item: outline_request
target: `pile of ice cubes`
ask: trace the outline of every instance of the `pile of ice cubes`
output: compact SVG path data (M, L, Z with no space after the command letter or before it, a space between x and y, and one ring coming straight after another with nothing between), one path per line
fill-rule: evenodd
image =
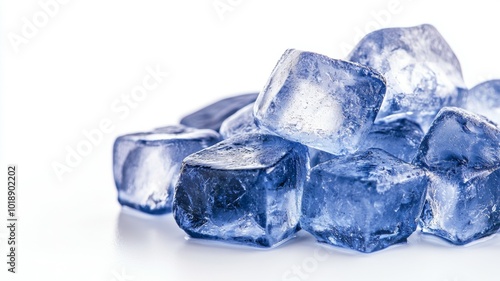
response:
M363 252L373 252L404 241L419 227L423 233L435 235L459 246L498 232L500 225L500 129L496 122L500 122L500 80L487 81L469 90L465 87L458 59L438 31L429 24L414 27L381 29L365 36L345 60L333 59L323 55L291 49L286 51L278 62L260 94L248 94L222 100L183 118L181 124L119 137L115 142L113 154L114 175L120 204L153 214L173 213L177 224L191 237L225 241L260 247L273 247L292 237L301 229L311 233L318 241Z

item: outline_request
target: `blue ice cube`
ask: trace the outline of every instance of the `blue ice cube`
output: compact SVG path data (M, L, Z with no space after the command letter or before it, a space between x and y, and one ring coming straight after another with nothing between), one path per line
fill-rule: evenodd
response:
M348 56L348 60L372 67L381 73L387 80L387 92L378 115L376 119L395 114L405 116L417 122L426 133L438 111L444 106L455 106L461 103L466 90L461 71L460 63L448 44L434 27L428 24L405 28L388 28L375 31L365 36Z
M218 131L223 121L237 111L245 106L254 102L257 97L257 93L253 93L249 94L239 95L220 100L186 116L181 119L180 124L191 127L202 129L210 129Z
M468 243L496 232L500 227L500 129L494 124L485 118L462 109L445 107L438 114L429 131L423 139L414 163L432 172L430 184L428 189L426 202L421 220L422 231L429 234L433 234L459 245Z
M362 143L361 149L375 148L379 148L407 162L411 162L416 155L420 144L424 136L424 133L418 124L405 118L393 120L386 118L375 123L370 130L367 136Z
M258 126L290 140L299 142L308 146L335 154L343 154L356 151L360 140L367 133L377 114L385 92L385 79L376 72L366 67L346 61L332 59L322 55L309 52L305 52L291 49L285 52L274 69L269 80L255 102L254 113Z
M384 151L379 149L370 149L346 156L338 156L311 169L310 174L304 188L302 207L301 227L313 235L320 242L364 252L371 252L383 249L396 243L404 242L415 230L424 202L428 178L424 170L398 159Z
M220 133L224 139L226 139L239 134L260 133L266 133L256 125L254 116L253 111L254 105L253 103L244 107L226 119L222 124L220 128Z
M472 112L483 115L497 124L500 124L500 80L491 80L482 83L469 90L466 100L464 104L464 108Z
M163 214L171 211L174 186L178 178L182 161L187 156L220 141L220 136L217 132L207 129L200 130L181 126L170 126L157 129L151 132L138 133L121 136L115 140L113 152L113 169L115 182L118 192L118 200L120 204L134 208L147 213L156 214Z
M209 239L260 247L272 247L289 238L297 231L300 214L300 202L307 169L307 148L297 143L293 143L276 136L255 134L236 136L187 157L184 161L180 177L175 192L173 211L176 222L190 237Z

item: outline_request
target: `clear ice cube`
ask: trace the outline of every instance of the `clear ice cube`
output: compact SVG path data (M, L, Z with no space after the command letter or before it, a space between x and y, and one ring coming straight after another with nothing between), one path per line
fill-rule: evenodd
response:
M380 72L387 80L387 92L377 117L379 119L390 115L397 114L416 121L426 133L439 109L445 106L455 106L460 105L466 92L466 88L462 76L460 63L448 44L440 34L433 26L427 24L413 27L401 28L390 28L374 31L363 38L348 56L348 60L369 66Z
M291 49L285 52L274 69L266 85L255 102L254 113L257 125L282 137L290 140L299 142L308 146L335 154L343 154L357 151L359 142L368 131L377 114L385 93L385 80L381 75L369 68L355 63L332 59L316 53L306 52Z

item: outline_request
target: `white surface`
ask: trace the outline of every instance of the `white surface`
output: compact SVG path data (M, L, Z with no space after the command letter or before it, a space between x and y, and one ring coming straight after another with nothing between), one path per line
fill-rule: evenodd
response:
M462 281L467 280L499 280L500 239L498 235L488 241L466 247L451 247L413 236L410 243L370 255L361 255L330 248L320 248L308 234L301 233L298 238L274 250L265 251L205 244L186 239L170 216L157 218L125 214L117 204L111 168L111 149L114 138L123 133L139 131L175 123L183 114L227 95L261 89L284 49L291 48L314 51L338 58L345 56L342 46L355 43L366 26L405 26L427 23L434 24L450 44L461 61L467 86L495 77L500 78L499 27L498 7L491 1L473 1L468 5L446 1L399 1L399 9L394 9L391 1L270 1L222 0L216 3L233 3L234 7L220 18L213 6L214 1L124 1L70 0L57 11L38 32L15 52L8 39L11 32L21 34L24 16L29 19L42 10L36 0L2 1L0 5L0 165L2 172L10 162L19 166L19 252L18 275L7 274L6 265L0 266L0 280L288 280L418 280ZM54 161L64 164L68 146L73 149L85 139L82 130L93 130L100 127L104 129L103 138L78 164L59 181L51 166ZM129 96L134 87L141 85L148 74L146 67L157 67L171 75L152 86L153 80L146 81L151 89L130 111L120 100L122 95ZM0 227L0 254L6 259L6 227ZM6 183L0 193L0 211L6 215ZM305 275L286 275L298 266Z

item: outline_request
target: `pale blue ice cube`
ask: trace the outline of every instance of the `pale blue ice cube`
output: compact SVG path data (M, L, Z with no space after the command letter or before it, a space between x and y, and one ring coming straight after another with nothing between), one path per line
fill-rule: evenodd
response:
M138 133L121 136L116 139L113 150L113 169L115 182L118 192L118 200L120 204L151 214L163 214L171 211L174 186L179 174L182 161L186 156L216 143L220 140L220 136L217 132L207 129L202 130L180 126L170 126L157 129L151 132Z
M356 151L359 147L359 142L368 131L376 117L385 93L385 81L382 76L370 68L346 61L332 59L319 54L291 49L285 52L274 69L266 85L255 102L254 113L258 126L289 140L296 141L311 147L335 154L344 154Z
M463 80L460 63L451 48L441 35L433 26L426 24L420 26L401 28L388 28L375 31L365 36L352 51L348 57L348 60L371 67L380 72L387 80L387 92L378 115L377 119L396 114L416 121L426 133L439 109L445 106L455 106L460 105L466 92L466 88Z

